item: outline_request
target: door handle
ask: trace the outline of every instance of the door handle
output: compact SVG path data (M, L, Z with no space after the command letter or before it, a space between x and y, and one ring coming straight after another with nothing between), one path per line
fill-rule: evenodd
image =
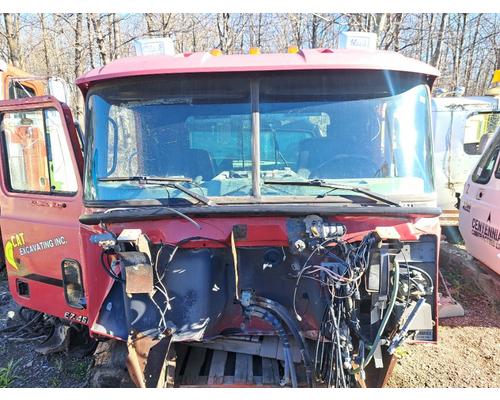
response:
M33 200L31 205L43 207L58 208L66 208L67 206L68 205L64 202L47 201L41 200Z
M482 200L482 199L484 195L484 191L485 190L482 189L478 190L478 191L476 195L476 199L478 200Z

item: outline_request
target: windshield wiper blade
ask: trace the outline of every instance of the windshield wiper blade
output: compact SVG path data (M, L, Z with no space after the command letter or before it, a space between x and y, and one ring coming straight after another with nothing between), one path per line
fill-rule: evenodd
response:
M131 176L127 177L104 177L98 178L99 181L106 182L134 181L147 183L151 181L168 182L182 182L191 183L193 179L185 177L169 176L165 177L145 176Z
M210 206L214 204L210 199L203 195L197 193L190 189L184 187L179 183L192 183L192 179L184 177L165 177L143 176L132 176L128 177L106 177L98 178L99 181L104 182L136 182L146 184L157 184L165 186L172 187L188 195L192 198L200 202Z
M337 190L346 190L354 192L363 194L368 197L385 203L392 206L401 207L400 204L380 194L359 187L342 184L326 183L325 181L317 179L312 180L300 181L272 180L264 181L264 184L275 185L307 186L319 187L323 187L331 190L317 196L318 198L322 198L332 191Z

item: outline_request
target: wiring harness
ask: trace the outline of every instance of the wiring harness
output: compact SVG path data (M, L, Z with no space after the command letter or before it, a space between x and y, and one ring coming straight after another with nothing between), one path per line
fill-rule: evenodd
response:
M18 312L20 323L15 325L9 326L0 330L0 335L3 335L5 340L19 342L39 341L42 342L52 335L54 328L54 317L50 317L40 312L21 307Z
M319 283L322 292L326 300L326 304L316 342L314 360L314 373L315 381L329 387L347 387L351 386L352 375L353 347L351 335L351 326L356 330L359 326L354 301L360 299L360 286L364 275L370 263L371 248L376 244L377 238L372 234L367 234L358 245L352 244L337 238L330 238L317 245L308 257L297 276L293 300L294 311L298 320L302 319L296 307L297 291L302 279L310 279ZM321 260L317 263L312 261Z

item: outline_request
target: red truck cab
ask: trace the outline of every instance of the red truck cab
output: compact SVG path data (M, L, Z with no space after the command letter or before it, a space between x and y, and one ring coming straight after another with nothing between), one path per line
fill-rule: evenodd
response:
M6 254L10 290L18 304L58 317L62 323L74 322L86 325L93 338L121 343L130 375L137 386L293 386L347 387L383 385L394 363L393 353L405 339L429 343L437 340L437 279L440 230L435 195L429 93L438 70L395 53L381 51L313 49L290 54L222 55L207 52L119 59L76 80L86 100L85 161L68 107L47 96L1 103L0 227Z

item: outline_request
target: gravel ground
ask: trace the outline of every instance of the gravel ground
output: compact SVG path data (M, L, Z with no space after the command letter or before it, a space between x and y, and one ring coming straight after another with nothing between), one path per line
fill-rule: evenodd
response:
M451 287L452 295L461 303L465 310L465 317L444 319L440 321L438 345L405 345L397 352L400 358L388 383L388 387L500 387L500 334L499 305L485 298L471 282L467 281L455 271L442 269L443 274ZM8 385L14 387L84 387L88 385L88 371L92 361L92 357L61 353L44 356L33 351L33 344L29 342L22 343L11 341L7 341L0 337L0 387L2 387L2 369L8 366L9 362L13 362L15 366ZM7 282L0 278L0 330L7 325L7 312L17 308L8 291Z
M451 288L451 294L464 307L465 313L464 317L441 319L440 324L437 345L404 345L399 353L401 357L398 362L388 383L388 387L456 387L460 388L467 387L500 387L500 333L499 304L495 303L484 296L473 283L467 281L456 271L442 268L442 272Z

